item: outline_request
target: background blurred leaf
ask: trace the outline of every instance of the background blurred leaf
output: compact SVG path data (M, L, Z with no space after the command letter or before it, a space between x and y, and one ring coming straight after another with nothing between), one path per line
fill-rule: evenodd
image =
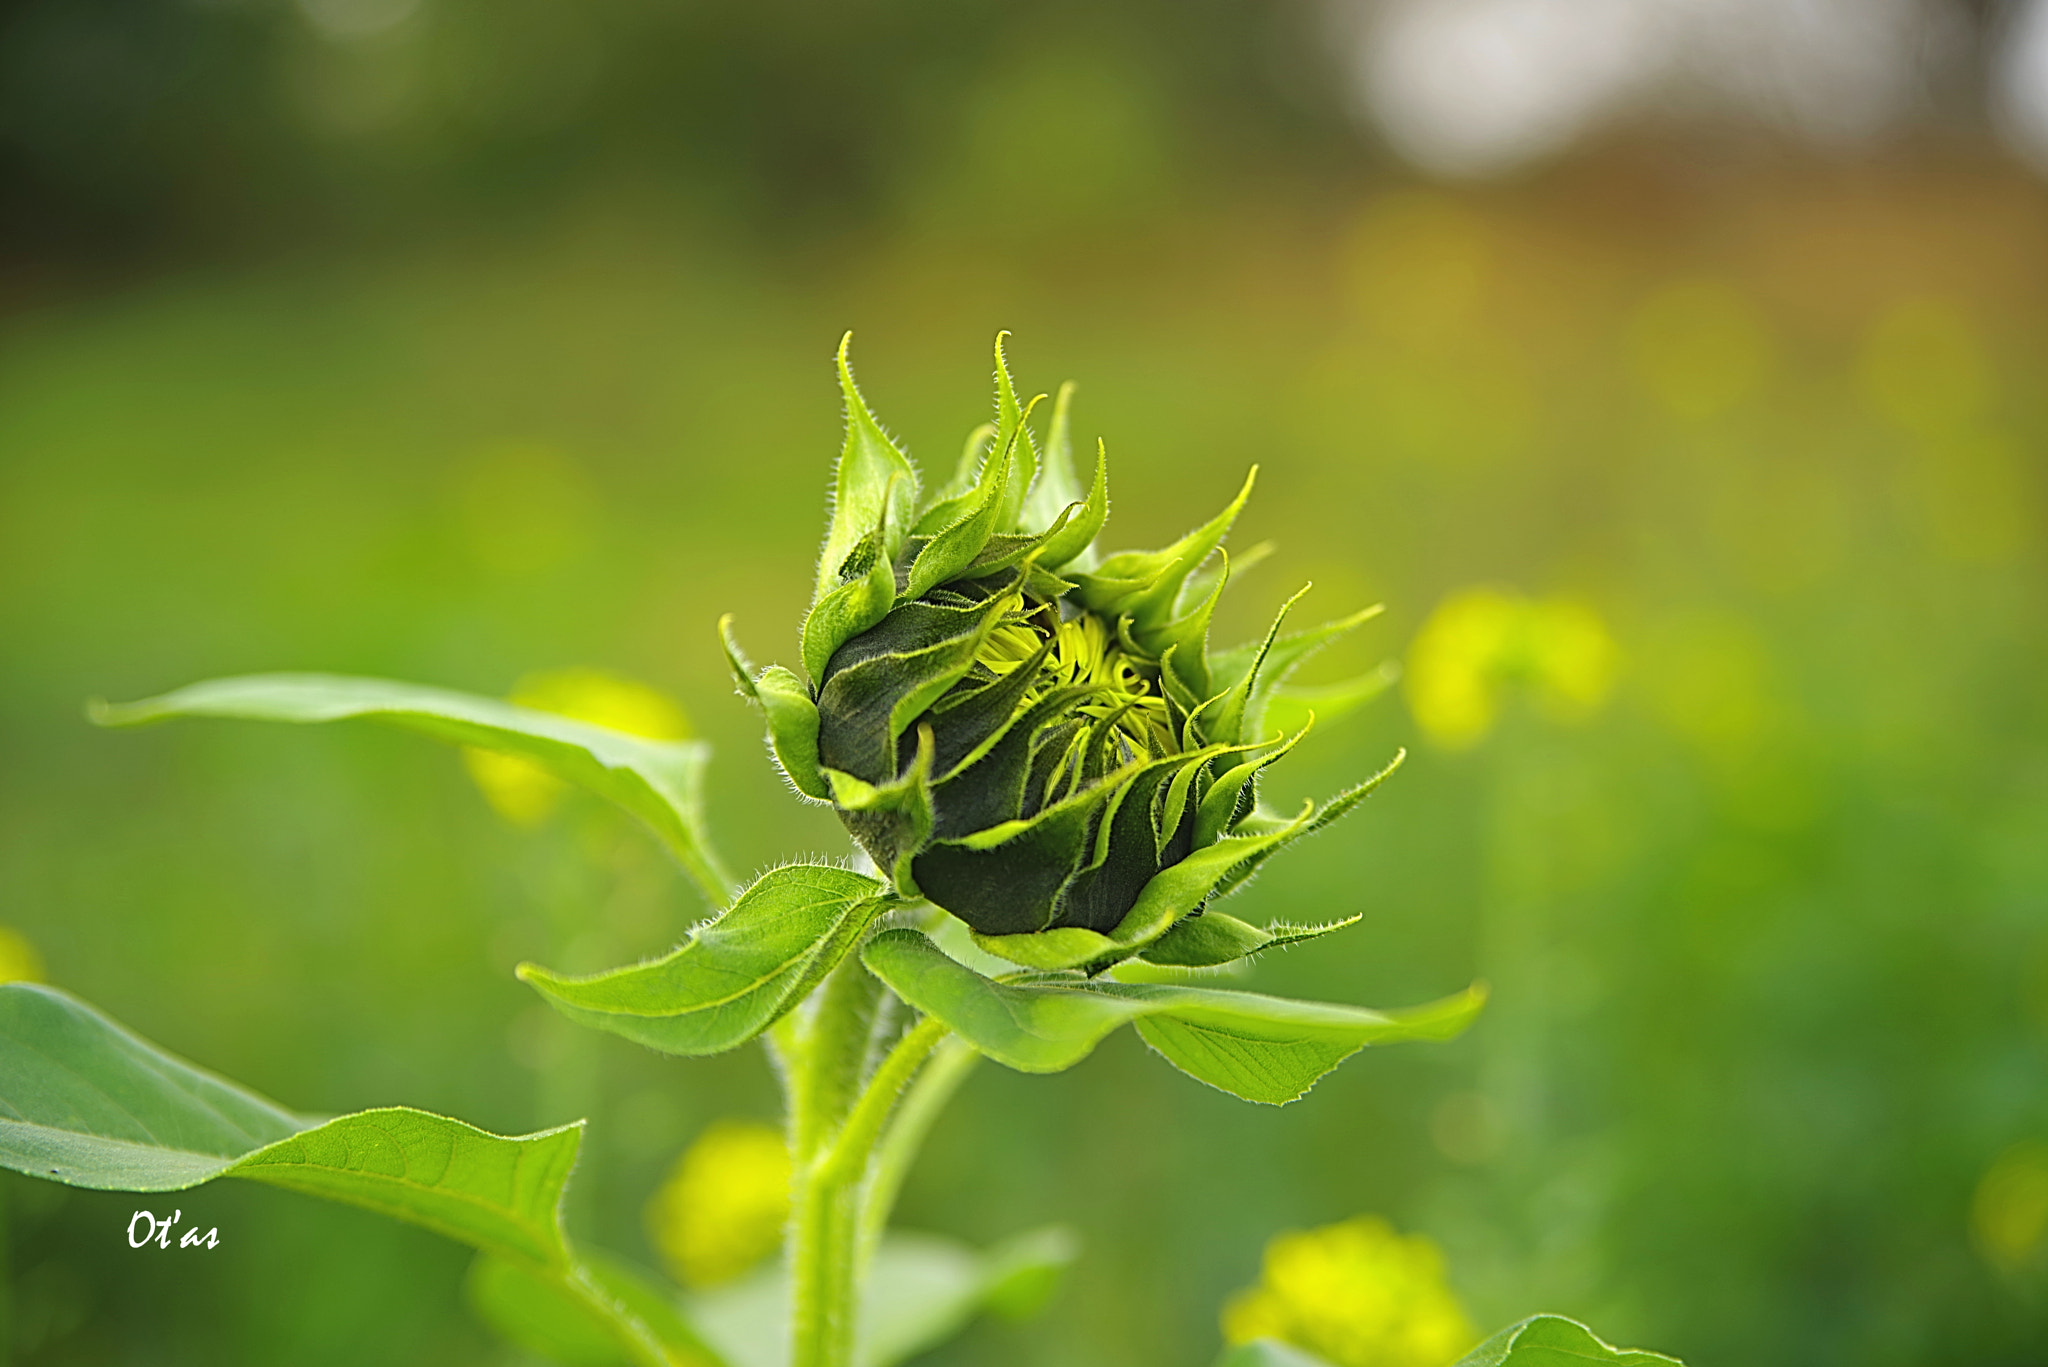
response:
M859 1367L889 1367L951 1338L984 1308L1012 1316L1035 1309L1079 1251L1072 1234L1058 1228L1023 1233L981 1252L950 1238L896 1231L885 1235L875 1256L863 1306L860 1344L855 1357ZM693 1295L688 1302L691 1318L734 1367L783 1367L787 1360L784 1307L787 1292L780 1269L771 1269L726 1289Z
M708 846L702 811L702 775L710 750L702 742L653 740L566 717L460 692L385 680L314 674L266 674L211 680L131 704L94 703L91 718L106 726L132 726L179 717L220 717L313 724L357 718L379 720L467 746L519 755L555 776L611 800L646 823L660 837L715 907L727 904L731 883Z

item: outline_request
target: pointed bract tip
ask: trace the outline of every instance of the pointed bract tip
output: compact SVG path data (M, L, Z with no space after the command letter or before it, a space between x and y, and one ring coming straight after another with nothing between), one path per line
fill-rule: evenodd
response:
M843 391L850 401L858 401L858 392L850 364L850 348L853 334L850 329L843 336L836 353L836 363Z

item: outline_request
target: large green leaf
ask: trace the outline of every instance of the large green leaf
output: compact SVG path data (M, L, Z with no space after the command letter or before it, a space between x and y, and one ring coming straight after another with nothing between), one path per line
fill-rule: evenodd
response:
M481 696L426 686L354 676L279 673L230 677L201 682L151 699L125 704L92 703L91 719L105 726L131 726L179 717L218 717L316 724L358 718L390 723L460 744L517 755L624 808L651 828L715 905L726 905L733 885L709 848L702 812L702 778L710 750L703 742L655 740Z
M674 1055L705 1055L729 1050L757 1036L802 998L845 955L871 920L890 903L876 880L836 866L801 864L772 869L744 892L727 912L695 931L678 948L660 959L584 977L561 977L531 963L519 965L518 974L568 1018Z
M1123 1024L1135 1024L1149 1045L1192 1077L1245 1099L1277 1105L1296 1099L1345 1058L1370 1044L1455 1037L1471 1022L1484 1002L1484 990L1477 987L1430 1005L1393 1013L1198 987L1110 982L1078 975L1021 975L1013 981L993 981L951 959L919 932L898 928L873 937L864 951L865 963L906 1002L943 1021L970 1044L999 1062L1025 1072L1058 1072L1084 1059L1102 1038Z
M1580 1323L1558 1315L1542 1314L1525 1319L1497 1333L1461 1360L1455 1367L1590 1367L1596 1363L1608 1367L1679 1367L1679 1360L1646 1350L1620 1349L1608 1345Z
M1050 1227L1020 1235L983 1252L938 1236L896 1232L885 1236L873 1260L863 1292L855 1367L889 1367L951 1338L983 1309L1015 1318L1036 1309L1078 1251L1071 1233ZM781 1268L770 1268L733 1286L689 1298L689 1319L732 1367L786 1367L787 1283Z
M452 1119L406 1108L375 1109L324 1121L295 1114L143 1041L89 1006L51 987L11 982L0 990L0 1164L71 1185L125 1191L180 1190L220 1176L241 1177L375 1209L471 1244L541 1264L562 1264L568 1259L557 1218L560 1199L580 1142L580 1124L515 1138L499 1137Z
M502 1137L449 1118L407 1108L374 1109L326 1120L298 1115L144 1041L83 1002L53 988L16 982L0 989L0 1166L77 1186L136 1192L182 1190L223 1175L256 1181L371 1209L472 1245L552 1306L568 1303L579 1324L609 1338L621 1361L641 1367L691 1363L688 1335L651 1310L631 1287L577 1262L560 1228L561 1197L580 1148L581 1122L526 1136ZM705 1367L721 1367L708 1353L693 1360Z
M549 1265L566 1265L568 1255L559 1220L560 1201L580 1145L582 1123L512 1138L498 1136L454 1119L396 1106L349 1114L257 1150L233 1163L224 1173L368 1208L425 1227L464 1243Z
M0 1166L74 1186L123 1191L177 1191L217 1177L243 1157L320 1123L318 1118L298 1115L159 1049L85 1004L56 989L17 982L0 986Z

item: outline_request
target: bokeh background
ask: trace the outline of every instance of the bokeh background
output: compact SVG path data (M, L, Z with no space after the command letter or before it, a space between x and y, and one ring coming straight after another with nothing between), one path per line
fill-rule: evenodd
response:
M1232 909L1253 919L1366 914L1361 927L1255 970L1271 990L1395 1006L1489 979L1495 1005L1462 1042L1361 1057L1278 1113L1203 1090L1121 1034L1069 1075L976 1074L904 1197L903 1223L983 1240L1056 1218L1085 1236L1086 1257L1040 1323L979 1326L932 1364L1194 1367L1217 1351L1216 1311L1273 1233L1372 1211L1432 1238L1480 1324L1553 1308L1702 1365L2038 1364L2048 1352L2048 612L2043 575L2048 386L2048 4L1729 0L892 0L22 0L0 17L0 907L10 956L179 1052L306 1110L407 1102L510 1132L591 1116L571 1217L580 1234L651 1261L641 1207L681 1148L716 1118L770 1118L774 1086L758 1053L682 1063L567 1028L510 977L519 959L593 969L666 948L702 911L648 838L576 802L532 830L499 818L453 753L402 734L206 725L99 734L81 708L227 672L281 668L367 672L503 694L530 671L592 665L660 688L717 747L715 824L740 866L845 846L833 822L786 797L725 677L713 624L728 609L756 656L792 660L839 426L829 356L847 327L867 395L930 468L986 415L990 337L1006 326L1023 385L1079 381L1078 425L1112 455L1111 545L1159 544L1214 510L1255 460L1263 476L1234 544L1279 543L1226 604L1244 635L1304 579L1327 615L1383 600L1387 615L1311 668L1322 679L1399 659L1407 682L1276 771L1276 799L1327 794L1409 746L1407 768L1356 817L1276 864ZM132 1253L120 1234L136 1200L3 1178L9 1351L22 1363L512 1363L460 1307L462 1249L363 1214L233 1183L176 1198L223 1235L211 1254Z

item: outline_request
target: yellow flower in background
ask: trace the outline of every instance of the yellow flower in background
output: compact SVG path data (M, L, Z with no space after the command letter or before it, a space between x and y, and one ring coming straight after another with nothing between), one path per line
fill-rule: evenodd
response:
M44 982L44 965L40 954L32 942L19 932L10 927L0 926L0 982L24 981L29 982Z
M2015 1272L2035 1261L2048 1245L2048 1142L2026 1141L2006 1149L1984 1174L1974 1194L1971 1210L1971 1234L1980 1253L2002 1271Z
M729 1281L746 1272L778 1248L787 1214L791 1170L782 1131L761 1123L720 1120L709 1125L677 1161L666 1180L650 1199L645 1212L650 1238L673 1275L685 1286L706 1287Z
M1378 1216L1361 1216L1337 1224L1278 1235L1266 1246L1260 1283L1234 1296L1222 1313L1223 1334L1231 1345L1262 1338L1279 1340L1318 1355L1338 1367L1448 1367L1479 1338L1446 1282L1441 1250L1423 1235L1402 1236Z
M688 739L690 724L679 704L646 684L594 669L576 668L529 675L519 681L509 702L657 740ZM536 826L553 812L567 786L526 758L468 747L463 756L470 773L493 807L507 819L521 826Z
M1441 602L1410 645L1404 687L1416 721L1431 738L1454 749L1475 744L1494 726L1507 688L1517 685L1529 688L1545 714L1566 723L1584 719L1605 703L1619 666L1619 650L1598 613L1580 601L1559 597L1536 600L1505 590L1479 586L1456 593Z

